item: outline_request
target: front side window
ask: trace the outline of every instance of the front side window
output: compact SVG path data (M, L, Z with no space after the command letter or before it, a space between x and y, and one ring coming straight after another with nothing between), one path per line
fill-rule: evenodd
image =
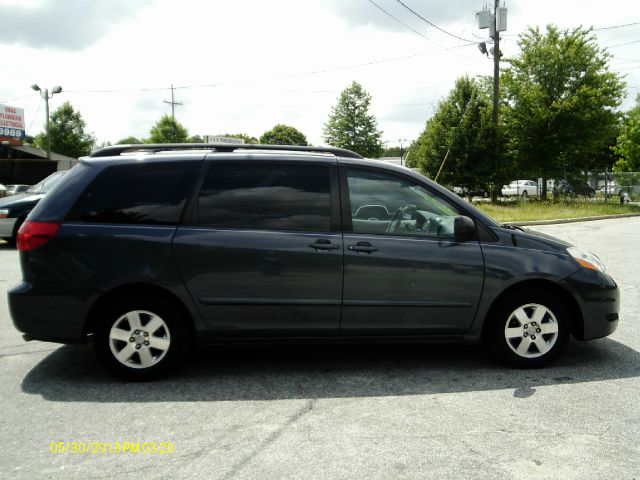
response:
M353 230L355 233L400 235L407 236L431 236L453 238L454 218L460 214L453 206L432 192L409 178L370 170L348 169L347 174Z
M238 163L212 163L198 199L198 225L214 227L281 230L329 231L331 226L330 174L328 166L321 165Z

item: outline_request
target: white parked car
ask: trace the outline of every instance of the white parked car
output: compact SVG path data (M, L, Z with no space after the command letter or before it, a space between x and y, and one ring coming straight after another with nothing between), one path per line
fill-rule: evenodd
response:
M517 180L512 182L508 185L504 185L501 191L502 196L519 196L524 197L539 196L538 185L535 181L527 180Z

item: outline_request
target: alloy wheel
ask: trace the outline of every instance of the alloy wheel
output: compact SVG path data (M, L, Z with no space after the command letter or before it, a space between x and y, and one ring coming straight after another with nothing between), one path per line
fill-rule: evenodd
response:
M553 312L542 304L530 303L516 308L509 316L505 325L504 334L507 344L512 351L522 358L537 358L546 354L555 344L558 339L558 322Z
M171 345L171 338L169 329L165 321L159 316L149 311L143 310L133 310L119 317L113 324L109 332L109 346L114 357L119 362L129 368L142 369L151 367L159 363L167 354Z

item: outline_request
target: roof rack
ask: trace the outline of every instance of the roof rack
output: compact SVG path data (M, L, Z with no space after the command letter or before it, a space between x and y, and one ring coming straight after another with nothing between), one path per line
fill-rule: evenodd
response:
M334 155L351 158L364 158L360 155L347 149L332 147L323 147L280 145L240 144L220 144L198 143L178 143L176 144L134 144L114 145L97 150L91 153L90 157L118 156L124 153L133 153L137 152L146 153L154 153L163 151L178 150L210 150L218 152L233 152L239 150L264 150L327 153Z

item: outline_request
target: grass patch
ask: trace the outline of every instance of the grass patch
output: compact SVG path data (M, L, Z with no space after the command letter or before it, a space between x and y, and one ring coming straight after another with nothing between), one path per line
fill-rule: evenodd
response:
M631 213L640 213L640 205L622 205L615 203L581 202L531 201L495 204L476 204L477 207L499 222L535 221L542 220L567 219L574 218Z

